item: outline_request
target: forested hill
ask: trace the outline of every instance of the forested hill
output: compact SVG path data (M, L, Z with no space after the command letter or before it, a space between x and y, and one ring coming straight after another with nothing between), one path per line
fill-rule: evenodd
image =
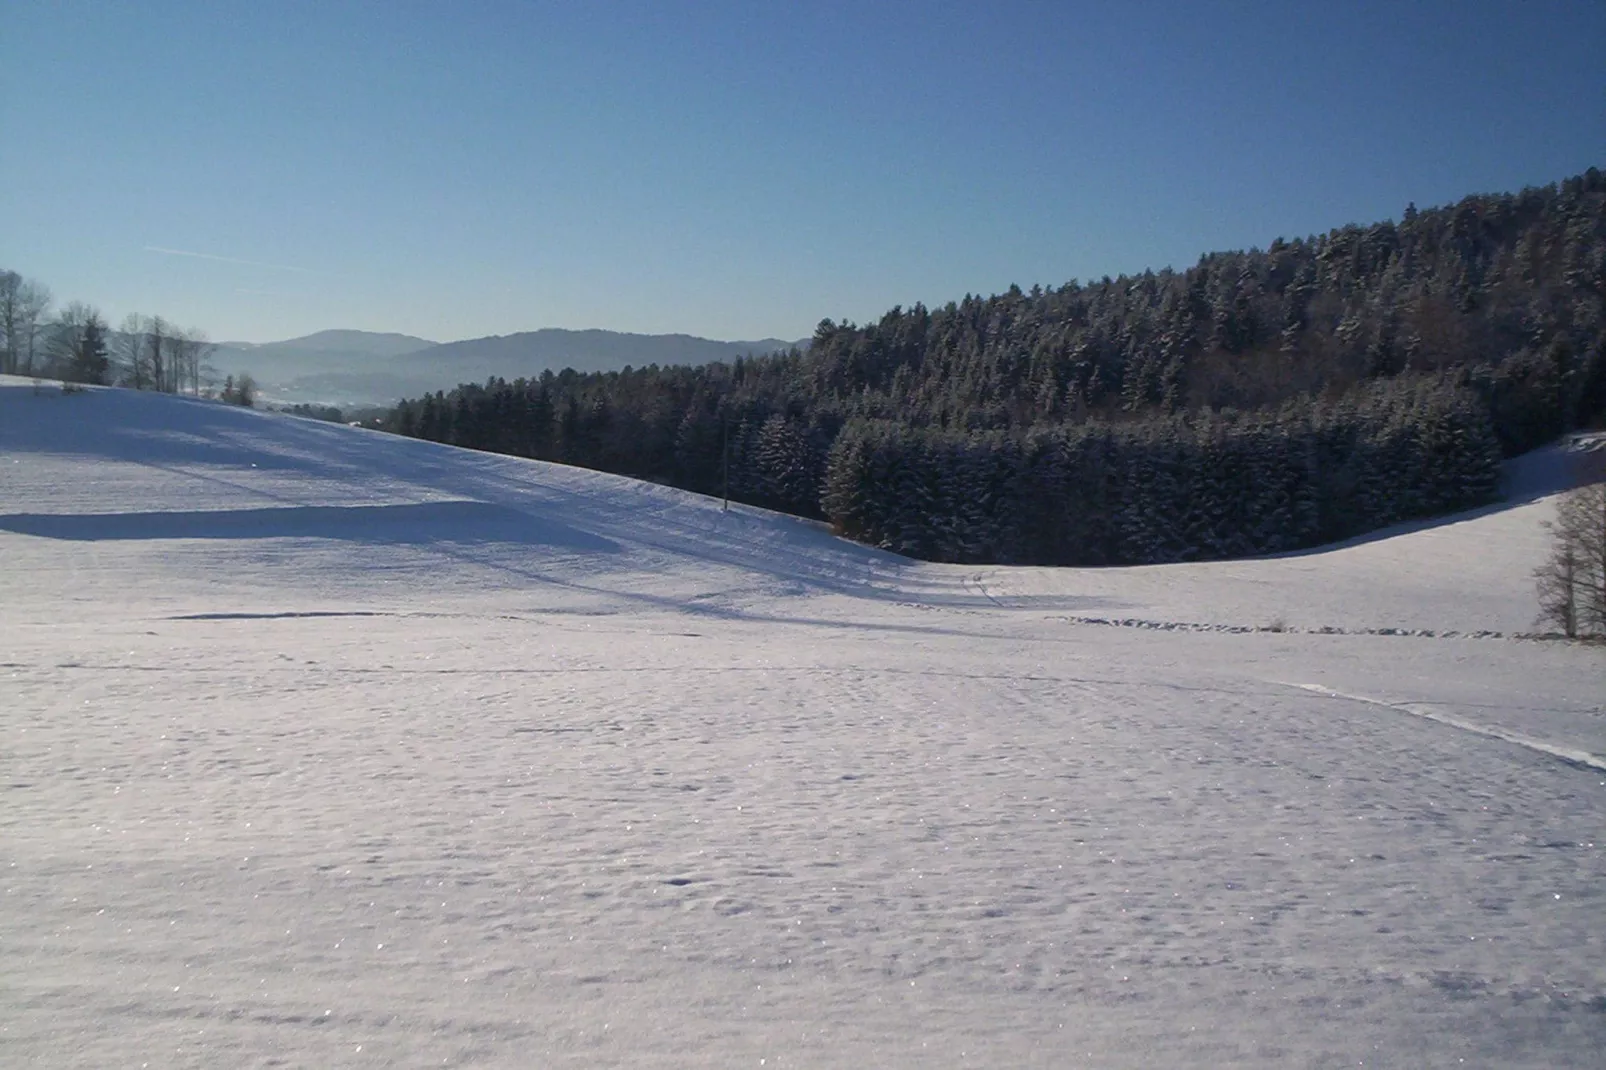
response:
M1465 198L1459 204L1244 252L1206 254L1195 267L965 299L939 308L894 308L874 324L821 322L809 350L695 368L656 368L473 385L399 404L386 425L401 434L605 469L718 494L728 471L732 497L831 520L845 533L910 554L938 559L1090 563L1182 560L1291 549L1480 503L1494 494L1498 456L1519 453L1573 427L1606 422L1606 176L1596 169L1553 186Z

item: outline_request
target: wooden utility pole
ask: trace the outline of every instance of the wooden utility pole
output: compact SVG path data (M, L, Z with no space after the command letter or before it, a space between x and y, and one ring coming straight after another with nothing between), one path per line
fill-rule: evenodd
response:
M722 411L722 458L723 480L723 493L722 512L728 512L729 500L729 460L728 437L728 415Z

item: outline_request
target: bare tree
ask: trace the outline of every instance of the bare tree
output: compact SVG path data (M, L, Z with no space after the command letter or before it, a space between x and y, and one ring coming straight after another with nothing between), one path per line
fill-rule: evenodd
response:
M48 288L13 271L0 271L0 348L0 374L32 374L38 349L41 322L51 302L51 295Z
M36 373L36 364L40 355L41 330L46 313L52 301L52 295L49 289L41 283L24 279L18 289L18 312L16 326L18 341L17 348L22 361L22 374L32 375Z
M117 381L137 389L145 389L150 382L145 360L145 322L143 317L136 313L130 313L124 319L115 338L113 346L113 358L116 369Z
M0 271L0 374L15 374L19 366L18 358L19 290L23 283L22 277L15 271Z
M1579 563L1577 551L1554 525L1549 525L1555 534L1551 556L1534 572L1540 609L1539 622L1556 626L1569 638L1576 638L1579 633Z
M1578 614L1580 630L1599 635L1606 635L1606 483L1597 483L1572 492L1560 506L1561 526L1571 533L1581 566L1578 582Z
M175 370L174 391L185 389L196 395L200 394L203 375L209 373L208 361L215 348L204 331L196 328L172 328L170 337L171 363Z
M169 385L171 374L169 327L161 316L155 316L146 321L144 335L146 359L153 390L172 393L173 388Z
M78 357L86 330L92 322L103 325L98 310L81 301L72 301L62 308L46 327L43 349L45 361L36 371L54 378L66 378L68 370Z
M1582 453L1578 478L1580 484L1558 499L1555 521L1546 524L1552 535L1552 549L1548 560L1535 571L1542 621L1559 627L1569 638L1581 635L1606 635L1606 452Z
M168 360L171 371L171 388L174 393L182 392L189 383L191 374L192 347L188 332L183 328L173 324L170 330L168 342Z

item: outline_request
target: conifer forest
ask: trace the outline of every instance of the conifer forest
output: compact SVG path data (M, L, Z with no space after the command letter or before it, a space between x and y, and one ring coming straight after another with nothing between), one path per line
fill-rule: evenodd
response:
M874 323L820 322L809 347L698 367L657 367L488 382L400 402L380 425L403 435L621 473L828 521L845 536L934 561L1095 565L1173 562L1282 552L1331 542L1401 521L1445 514L1489 502L1498 492L1499 462L1574 428L1606 424L1606 174L1595 168L1554 185L1460 202L1248 251L1205 254L1194 266L906 308L894 307Z

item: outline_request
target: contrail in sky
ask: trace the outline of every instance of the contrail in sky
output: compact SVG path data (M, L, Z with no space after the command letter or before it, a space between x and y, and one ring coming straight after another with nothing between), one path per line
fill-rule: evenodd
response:
M312 269L280 264L276 264L199 252L147 245L142 248L147 251L168 255L202 259L211 261L283 271L311 274L323 274Z

